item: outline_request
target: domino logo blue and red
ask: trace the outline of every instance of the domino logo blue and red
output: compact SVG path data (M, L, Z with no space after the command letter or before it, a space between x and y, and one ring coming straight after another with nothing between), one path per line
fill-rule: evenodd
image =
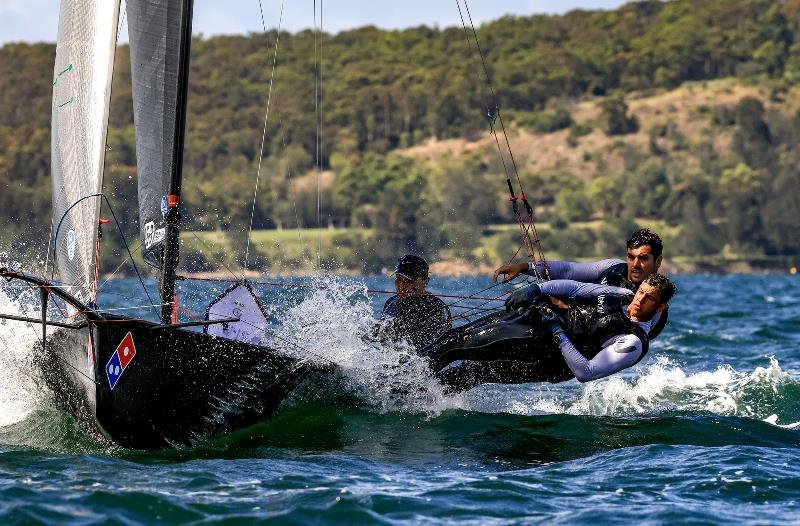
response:
M135 345L132 336L131 332L128 332L116 349L109 360L106 366L106 372L110 387L113 390L122 374L134 357L136 353Z

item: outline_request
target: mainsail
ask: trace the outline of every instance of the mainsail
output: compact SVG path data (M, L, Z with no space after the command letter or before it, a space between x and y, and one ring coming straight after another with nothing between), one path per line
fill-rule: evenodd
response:
M149 264L161 267L161 246L166 236L166 218L170 188L170 180L173 170L176 135L175 130L179 78L181 25L185 1L180 0L127 0L127 14L131 57L138 178L139 217L143 256Z
M51 156L51 165L53 185L53 243L59 279L74 296L84 302L92 301L95 292L96 250L103 170L109 105L119 9L118 2L106 0L61 0L58 36L53 82Z

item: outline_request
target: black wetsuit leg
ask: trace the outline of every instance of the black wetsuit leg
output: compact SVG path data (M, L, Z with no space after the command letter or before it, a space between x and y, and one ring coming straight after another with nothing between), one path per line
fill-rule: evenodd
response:
M492 315L450 332L431 346L423 350L423 354L429 358L432 370L441 382L455 390L464 390L483 383L561 382L573 377L550 333L542 324L538 315L510 313Z
M451 330L433 344L421 350L420 354L427 357L433 370L437 371L456 361L465 360L474 360L489 361L502 359L511 360L524 359L526 349L532 346L533 342L542 332L535 326L537 319L526 314L520 315L515 312L491 315L461 327Z

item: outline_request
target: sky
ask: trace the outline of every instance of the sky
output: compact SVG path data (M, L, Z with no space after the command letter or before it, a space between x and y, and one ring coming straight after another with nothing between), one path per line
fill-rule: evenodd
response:
M461 25L456 0L316 0L317 9L322 5L322 29L328 33L372 24L386 29L396 29L423 25L444 27ZM56 42L59 0L0 0L0 45L14 41L37 42ZM195 0L193 28L194 35L243 34L263 31L258 0ZM538 13L560 14L575 9L613 9L625 3L624 0L468 0L467 4L475 24L496 19L506 14L527 15ZM277 27L282 3L283 7L282 28L292 32L314 26L314 0L259 0L264 14L264 23L268 29Z

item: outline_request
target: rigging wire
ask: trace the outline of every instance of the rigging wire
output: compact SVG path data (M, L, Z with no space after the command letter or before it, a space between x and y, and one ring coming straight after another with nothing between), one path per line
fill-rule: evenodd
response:
M534 270L538 276L538 270L535 264L537 257L541 261L545 278L549 278L549 269L541 247L541 243L535 224L533 211L525 193L511 146L502 117L496 93L493 86L486 61L469 8L467 0L463 0L476 48L479 55L486 82L491 95L491 103L486 113L490 123L490 130L495 139L506 176L506 180L509 190L513 210L522 234L522 243L528 252L527 256L534 264ZM513 172L520 189L521 195L516 197L511 181L511 177L503 155L496 129L495 121L498 121L505 140L506 146ZM456 0L457 6L469 47L469 34L461 7L461 0ZM521 200L526 209L528 222L527 224L523 221L517 205L517 200Z
M97 293L119 272L124 265L130 261L130 257L125 257L121 262L111 273L107 273L106 278L97 288ZM143 241L141 239L133 246L133 251L136 251L140 248Z
M277 57L278 52L284 5L282 0L281 5L272 63L272 67L267 100L261 143L259 151L259 158L249 225L248 231L244 264L244 272L247 271L249 259L250 238L251 236L261 171L268 123L272 92L274 81ZM267 33L263 12L262 1L259 0L259 8L261 16L262 28L265 34Z
M223 260L222 264L226 271L235 279L231 280L224 280L227 282L236 283L244 280L236 274ZM206 242L199 237L196 232L192 231L192 235L209 251L212 251L213 247L209 246ZM191 278L194 280L201 280L198 278ZM186 279L184 276L182 279Z
M314 41L315 79L315 103L316 125L317 126L315 142L317 198L317 223L318 235L317 266L319 271L321 271L321 246L322 242L321 219L321 136L322 132L321 85L322 70L321 63L321 53L320 34L322 30L322 0L319 0L319 26L317 26L317 0L314 0L313 4Z

